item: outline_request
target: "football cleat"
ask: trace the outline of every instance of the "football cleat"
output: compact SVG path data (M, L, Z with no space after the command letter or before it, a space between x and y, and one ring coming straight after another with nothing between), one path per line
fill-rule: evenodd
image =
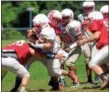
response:
M76 88L80 87L80 83L79 82L77 83L73 83L71 87Z
M100 77L101 78L103 82L101 86L100 85L100 89L104 89L104 88L108 87L109 83L109 75L107 74L108 75L105 74L101 74Z

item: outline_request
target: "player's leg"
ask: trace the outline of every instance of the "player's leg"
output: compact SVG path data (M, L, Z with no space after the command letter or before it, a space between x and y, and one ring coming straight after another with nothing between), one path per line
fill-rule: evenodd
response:
M51 77L51 79L49 83L49 84L52 88L52 90L59 90L63 89L63 86L59 84L59 79L58 81L59 77L59 76L63 75L66 76L67 74L67 77L69 73L65 70L61 69L61 61L58 59L53 59L51 60L47 60L47 65L48 71Z
M77 86L75 85L79 83L78 75L77 77L76 70L76 66L75 68L74 64L78 59L81 54L81 48L77 47L79 48L77 48L69 54L69 56L66 62L66 64L69 70L70 71L69 76L73 78L72 79L74 84L74 86Z
M96 74L100 76L103 81L103 85L102 83L101 87L102 88L106 87L109 83L109 80L104 73L103 69L100 67L100 65L105 64L108 62L109 62L108 59L108 46L103 47L101 50L99 50L95 56L94 56L89 64L89 66Z
M12 92L16 92L18 89L20 87L22 78L18 76L16 76L14 87L9 91ZM32 59L28 61L28 62L25 66L25 67L28 71L30 67L33 62L34 61L35 61L33 57Z
M26 92L26 90L25 90L29 81L30 75L26 69L15 59L10 57L6 58L2 58L2 66L5 67L11 71L15 73L17 73L18 76L22 77L21 86L20 92Z
M62 75L60 76L59 77L59 82L62 86L66 86L66 83L64 78L66 77ZM64 64L61 64L61 69L63 69L64 71L65 68Z
M84 44L86 45L81 46L83 54L84 54L85 59L86 71L88 81L87 79L88 84L89 83L92 83L92 75L91 74L92 72L88 65L89 61L90 63L91 55L91 50L88 44Z
M22 78L18 76L16 76L14 87L9 91L12 92L16 92L18 89L21 83Z
M16 92L20 86L22 78L18 76L17 76L15 80L15 82L14 87L9 91L12 92ZM42 61L42 59L34 57L30 59L25 66L25 67L28 71L32 63L38 61Z
M96 54L98 51L97 47L96 49L96 44L94 42L91 46L92 51L91 56L92 59ZM100 77L95 73L94 83L98 84L100 81Z
M53 67L53 61L55 60L51 59L52 60L48 59L47 58L46 63L49 75L51 76L51 78L49 82L49 84L52 88L52 90L59 90L59 86L58 75L54 72ZM57 66L60 67L62 65L58 63L57 62Z

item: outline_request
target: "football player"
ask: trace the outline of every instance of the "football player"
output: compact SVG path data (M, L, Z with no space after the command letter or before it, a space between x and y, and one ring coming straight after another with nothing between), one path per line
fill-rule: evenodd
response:
M33 56L40 58L40 57L39 53L34 50L34 49L30 47L28 43L27 44L24 40L20 40L7 46L2 49L2 66L3 70L5 70L3 69L9 70L15 73L22 78L21 83L21 85L20 92L27 92L26 89L28 83L30 78L30 75L26 68L24 67L27 63L29 59ZM6 74L3 74L2 79L4 78ZM3 71L1 72L4 73Z
M89 13L93 11L95 11L95 2L91 1L85 1L85 3L84 1L82 5L83 9L83 14L79 14L78 16L78 20L82 23L82 30L86 37L88 37L92 35L93 34L89 31L87 31L85 30L87 26L86 23L87 25L87 18ZM95 55L93 54L97 52L97 50L95 44L95 42L92 42L87 45L89 45L91 54L90 57L93 57ZM92 79L91 74L91 70L86 63L86 71L88 80L87 83L92 83L93 82ZM99 83L100 79L97 75L95 75L95 79L94 83Z
M98 50L98 51L94 56L93 58L92 56L91 62L90 60L89 66L96 74L100 76L100 77L103 81L103 83L100 88L102 89L108 86L109 86L109 75L106 75L101 67L100 67L101 65L109 63L108 58L108 47L109 49L108 35L109 33L108 28L104 23L103 19L103 15L99 12L97 11L93 11L95 12L91 12L88 16L88 22L89 20L88 25L88 26L87 30L91 31L93 34L93 36L88 37L90 38L86 38L82 40L81 40L78 42L76 42L80 45L83 45L84 43L96 41L96 46Z
M33 28L32 29L28 31L28 35L29 41L35 44L36 44L40 41L41 41L39 37L40 37L40 33L42 29L42 28L50 26L48 24L48 19L46 15L42 14L39 14L33 18ZM39 50L38 48L38 52L39 52L43 51L40 49L45 49L52 48L50 46L52 45L49 43L48 43L44 44L45 45L41 44L35 45L38 46ZM21 78L17 77L16 80L16 82L14 88L10 91L13 92L17 91L18 87L19 87ZM44 59L43 56L41 60L38 61L41 61L47 68L48 63L43 62L45 61L45 57ZM32 62L30 62L25 66L29 69L30 66ZM51 56L55 56L51 54L53 53L49 53L47 54L48 56L46 57L49 57L49 54Z
M74 85L72 86L76 86L80 83L79 82L78 78L76 74L76 69L73 65L77 60L81 54L81 48L85 48L88 50L83 49L85 50L84 55L86 56L87 64L89 61L90 55L90 51L88 45L86 44L80 48L81 47L78 47L74 49L73 48L72 50L73 46L77 40L83 39L84 36L83 35L81 29L81 23L79 21L75 20L74 19L74 14L72 10L67 8L63 10L62 11L62 15L63 21L62 19L63 23L62 21L63 25L63 38L65 45L65 50L69 52L70 53L68 58L66 62L66 64L71 72L74 79L73 82L74 80Z
M61 48L63 48L63 44L64 44L62 41L62 25L61 27L62 23L62 15L60 11L56 10L51 10L48 14L49 21L49 25L53 28L54 28L56 35L57 40L59 45L60 45ZM60 76L59 79L60 85L65 86L66 84L65 79L64 81L64 76ZM63 65L62 63L61 68L64 69L64 64Z

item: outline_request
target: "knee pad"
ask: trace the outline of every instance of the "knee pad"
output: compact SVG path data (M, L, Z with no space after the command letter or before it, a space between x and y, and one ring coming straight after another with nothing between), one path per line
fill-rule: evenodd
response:
M58 76L62 75L62 69L55 69L53 70L56 75Z
M68 67L73 65L74 67L74 63L70 62L67 61L66 63L66 67L67 65Z
M23 76L25 76L30 77L30 73L29 72L25 72Z
M89 62L89 68L91 68L96 65L94 62Z
M88 58L85 58L86 63L89 64L91 57L86 57Z
M23 69L21 68L18 72L17 70L18 76L23 77L25 76L30 77L30 73L25 69Z

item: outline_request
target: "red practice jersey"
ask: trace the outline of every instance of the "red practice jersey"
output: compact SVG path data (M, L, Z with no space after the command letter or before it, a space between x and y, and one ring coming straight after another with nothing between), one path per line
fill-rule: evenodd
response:
M20 41L15 41L17 42L13 43L12 44L7 46L2 49L5 50L12 50L16 51L16 53L18 57L19 61L22 65L26 64L29 59L30 59L31 55L30 48L28 44L29 43L27 43L23 40L18 40Z
M97 41L97 45L96 45L98 49L101 49L103 46L108 45L109 45L109 41L108 40L109 34L108 27L106 27L106 26L103 21L104 20L96 20L92 22L89 28L89 30L93 33L96 31L100 31L100 36L98 40Z

